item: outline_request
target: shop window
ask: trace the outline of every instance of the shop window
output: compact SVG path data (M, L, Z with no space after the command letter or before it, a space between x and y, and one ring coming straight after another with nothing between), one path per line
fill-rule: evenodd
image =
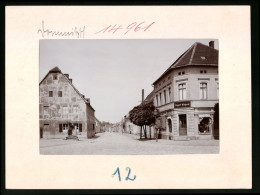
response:
M207 99L207 83L200 83L200 99Z
M62 97L62 91L58 91L58 97Z
M53 97L53 91L49 91L49 97Z
M205 117L200 121L199 128L199 133L203 134L207 133L210 133L209 124L210 126L210 118L209 117Z
M183 84L179 84L178 86L179 90L179 100L183 100L186 99L186 85L184 82Z

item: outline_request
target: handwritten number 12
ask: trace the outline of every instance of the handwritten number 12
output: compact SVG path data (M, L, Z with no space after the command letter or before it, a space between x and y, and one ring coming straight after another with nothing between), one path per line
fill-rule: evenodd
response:
M128 180L134 181L136 179L136 175L135 174L133 178L130 178L131 170L129 167L126 167L126 171L128 171L128 174L126 178L125 177L126 182ZM118 167L116 170L112 175L113 178L116 174L118 174L118 178L121 183L121 179L120 170Z

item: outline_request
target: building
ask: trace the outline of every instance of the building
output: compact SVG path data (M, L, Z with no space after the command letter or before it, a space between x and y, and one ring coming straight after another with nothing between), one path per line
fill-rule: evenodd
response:
M90 99L81 94L75 87L72 82L72 78L69 78L69 74L63 74L59 68L55 67L49 71L39 84L39 93L40 101L39 99L40 136L42 138L47 138L62 137L66 136L69 127L69 123L72 123L74 127L73 134L82 134L86 133L87 138L92 138L95 134L95 111L90 103Z
M218 51L214 47L214 41L210 41L208 46L200 43L196 42L173 63L153 84L154 88L154 104L159 112L161 121L161 131L160 131L162 138L179 140L177 139L211 139L213 134L213 125L214 107L219 101L218 60Z
M128 112L126 116L125 114L123 121L124 125L123 124L124 131L125 133L134 134L140 134L140 131L141 127L134 124L130 121L130 117ZM147 137L150 138L155 138L155 134L154 127L152 126L147 126L146 129L147 133ZM151 103L153 102L154 92L153 90L149 95L145 98L143 103L146 104Z
M101 127L101 123L95 116L95 133L101 133L102 132Z

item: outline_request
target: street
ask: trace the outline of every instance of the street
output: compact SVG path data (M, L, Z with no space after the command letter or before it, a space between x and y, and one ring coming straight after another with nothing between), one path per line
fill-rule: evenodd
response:
M156 140L139 140L139 135L128 134L112 133L106 132L104 133L98 133L94 138L90 139L86 139L85 136L79 136L79 141L75 140L53 139L40 139L40 154L65 155L69 155L73 154L78 155L144 155L156 155L179 154L202 154L219 153L219 140L200 140L178 141L159 139L157 143Z

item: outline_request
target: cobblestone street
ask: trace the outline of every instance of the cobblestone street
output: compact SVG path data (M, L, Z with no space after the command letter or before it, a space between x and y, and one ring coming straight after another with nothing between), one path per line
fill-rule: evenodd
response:
M53 139L40 139L40 154L49 154L58 155L56 154L68 155L72 154L79 155L83 155L87 154L94 155L155 155L180 154L202 154L219 153L219 140L200 140L178 141L159 139L157 143L156 140L149 140L149 139L140 141L138 135L129 134L111 133L105 132L107 133L100 133L96 134L95 138L90 139L86 139L84 135L79 136L79 141L75 140Z

